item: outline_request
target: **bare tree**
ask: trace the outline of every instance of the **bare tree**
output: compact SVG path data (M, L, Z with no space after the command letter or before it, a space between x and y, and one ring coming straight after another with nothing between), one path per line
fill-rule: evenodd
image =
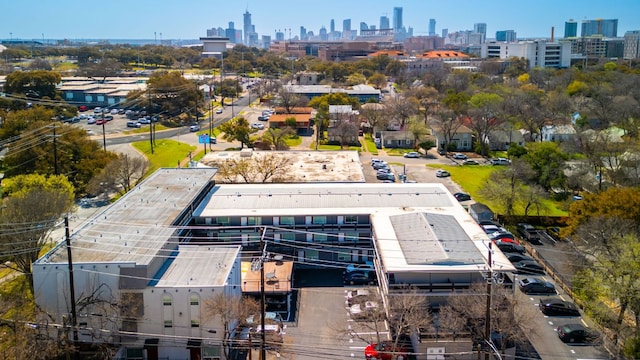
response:
M407 120L413 115L417 113L418 109L418 105L416 99L411 99L402 95L398 94L397 96L393 96L386 102L387 110L389 114L389 117L400 121L400 125L403 129Z
M358 132L358 127L352 120L348 119L340 119L335 121L334 126L330 128L331 135L339 140L340 145L341 149L348 145L352 144L356 141Z
M457 134L458 129L463 125L463 117L457 116L454 112L450 111L445 111L440 114L439 119L435 120L434 123L435 127L439 128L444 137L444 142L443 147L446 151L448 145L452 142L453 137Z
M469 289L467 293L462 296L450 296L446 304L440 308L439 315L440 330L447 332L455 336L468 334L475 340L480 342L491 341L486 338L487 302L487 286L483 283L475 283ZM517 342L526 341L526 334L530 335L535 334L535 328L532 321L537 314L534 308L526 304L522 305L517 304L518 300L513 296L513 290L494 284L491 291L490 326L491 330L501 335L504 340L503 347L509 342Z
M361 117L366 120L367 125L368 123L368 128L372 134L378 129L384 129L388 124L388 114L385 110L385 105L376 103L368 103L361 106L360 113Z
M303 106L305 98L302 97L296 93L295 93L288 88L283 86L279 89L278 95L282 106L287 114L291 114L294 108Z
M142 157L131 157L123 153L116 159L110 162L101 172L91 180L87 186L87 191L91 194L102 194L107 195L112 192L120 192L127 193L144 175L148 165L147 161Z
M526 162L519 160L515 160L511 165L490 174L489 181L485 182L480 191L482 195L488 198L494 199L499 206L502 213L508 216L515 214L519 206L530 207L539 202L539 199L532 199L533 196L539 195L537 191L530 192L524 191L527 187L527 179L533 177L533 172L530 166ZM539 211L543 210L540 207Z
M238 158L228 159L218 162L205 163L206 165L218 168L217 176L222 177L223 181L227 183L236 183L240 182L251 183L282 182L290 181L289 173L291 166L290 160L282 154L266 152L268 153L255 154L250 158Z
M235 296L231 296L223 293L219 293L204 301L204 317L209 320L217 318L221 321L224 330L223 339L223 350L225 358L229 359L229 342L232 331L236 326L250 316L258 313L259 305L255 300L249 297Z
M419 104L418 111L422 113L424 124L427 125L429 121L429 116L436 112L440 104L438 99L439 97L439 92L435 88L431 87L426 87L421 85L416 87L411 87L408 91L408 96L414 99Z

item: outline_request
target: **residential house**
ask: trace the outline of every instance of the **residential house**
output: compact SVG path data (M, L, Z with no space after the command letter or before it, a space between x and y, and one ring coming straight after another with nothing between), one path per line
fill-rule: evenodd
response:
M291 118L295 119L296 125L296 131L297 135L304 136L309 136L313 135L312 118L311 112L307 113L296 113L288 114L278 113L271 115L268 121L269 128L282 128L288 126L286 120Z
M510 144L514 143L520 146L524 146L525 142L523 134L519 131L515 130L494 130L489 133L488 137L487 142L491 151L505 151L509 149Z
M329 105L329 125L327 131L328 138L330 143L334 143L342 145L349 144L357 144L360 130L360 125L356 117L359 113L355 110L353 110L351 105Z
M541 130L540 137L542 141L563 142L575 139L576 131L573 125L545 125Z
M449 143L452 143L456 145L455 151L473 151L473 131L466 126L461 124L451 136L451 139L449 139ZM445 149L448 145L445 133L442 128L436 125L431 125L431 133L435 140L435 145L437 149Z
M380 131L380 137L382 146L386 148L401 148L410 149L415 148L416 145L414 135L410 131L406 130L400 130L396 131Z

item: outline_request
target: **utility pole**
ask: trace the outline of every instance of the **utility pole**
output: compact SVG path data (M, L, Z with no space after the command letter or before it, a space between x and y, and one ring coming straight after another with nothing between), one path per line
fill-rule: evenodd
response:
M102 109L102 122L103 140L103 148L106 153L106 141L105 124L105 112L103 107Z
M73 264L72 260L71 243L69 227L69 218L65 216L64 220L65 232L65 238L67 251L68 261L69 275L69 279L71 310L71 323L73 331L73 335L74 347L77 346L79 339L78 340L77 318L76 301L74 285ZM79 354L76 348L75 351L75 358L79 360Z
M154 150L153 131L153 121L151 121L149 125L149 134L150 146L151 154L154 154ZM149 114L151 110L151 90L149 86L147 86L148 106L149 111L147 113Z
M209 103L209 149L212 150L211 145L212 130L213 114L213 108L211 100Z
M487 351L485 353L485 360L489 360L490 358L491 330L491 307L492 287L493 283L492 264L492 243L493 242L489 241L488 248L488 260L487 283L487 296L486 303L485 326L485 336L488 347Z
M260 246L262 252L260 262L260 288L261 298L260 302L261 310L261 333L260 356L260 360L266 360L266 340L265 317L266 312L265 307L266 300L265 293L265 285L264 262L266 259L266 245L264 241L265 236L266 232L266 226L262 230L262 234L260 240Z
M55 175L59 175L58 165L57 156L57 144L56 137L57 139L56 132L56 126L54 121L53 126L53 141L54 169L54 173Z

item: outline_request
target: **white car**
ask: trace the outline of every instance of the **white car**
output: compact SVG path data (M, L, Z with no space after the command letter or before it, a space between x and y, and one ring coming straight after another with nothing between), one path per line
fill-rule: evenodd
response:
M456 153L452 156L455 160L456 159L464 160L468 158L465 154L460 153Z
M351 305L349 311L352 317L364 317L366 316L370 313L376 310L378 306L377 302L373 301L367 301L361 304L359 303Z
M112 109L110 112L111 115L115 115L119 113L117 112L120 110L116 109Z
M347 302L348 306L351 306L355 304L360 299L364 299L369 298L373 295L372 294L368 289L359 289L355 290L351 290L347 292Z
M436 176L439 177L449 177L450 175L450 173L448 171L444 170L437 170L436 172Z
M215 112L217 114L222 114L223 112L223 108L217 108Z
M95 124L96 122L96 118L92 117L89 117L87 121L88 124Z
M403 157L408 158L418 158L420 157L420 153L416 152L408 152L403 155Z
M195 125L191 125L189 129L191 133L192 132L196 132L200 130L200 126L196 124Z
M264 124L258 123L252 123L250 128L257 129L261 130L265 128Z

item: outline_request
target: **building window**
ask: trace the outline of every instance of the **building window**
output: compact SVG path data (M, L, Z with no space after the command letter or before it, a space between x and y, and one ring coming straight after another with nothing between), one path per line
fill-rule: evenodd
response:
M164 307L165 306L171 306L172 304L172 300L171 296L165 295L162 299Z
M172 320L165 320L164 323L164 328L172 328Z
M313 224L326 224L327 221L327 217L325 216L313 216Z
M66 93L65 94L65 98L68 100L72 100L74 96L73 97L73 93L69 92L68 92Z
M221 225L229 225L230 223L230 217L226 216L228 217L217 217L217 223Z
M345 241L357 242L359 239L359 234L356 232L348 232L345 237Z
M282 233L281 235L280 233L281 240L286 241L295 241L295 233Z
M248 225L261 225L261 217L248 217L247 220Z
M221 355L220 348L216 347L203 347L202 352L202 360L217 360L221 359Z
M200 324L199 319L192 319L191 322L191 326L192 328L196 328L200 327Z
M338 260L344 262L350 261L351 260L351 256L350 252L346 251L339 251L338 254Z
M355 215L346 215L344 219L344 223L347 224L357 224L358 222L358 217Z
M280 218L280 224L283 225L295 225L295 220L293 216L283 216L281 217Z
M318 260L319 258L319 252L316 250L310 250L308 249L304 251L305 258L311 260Z
M190 305L199 305L199 296L196 294L190 296Z
M328 238L327 234L314 234L314 241L317 242L326 242Z

